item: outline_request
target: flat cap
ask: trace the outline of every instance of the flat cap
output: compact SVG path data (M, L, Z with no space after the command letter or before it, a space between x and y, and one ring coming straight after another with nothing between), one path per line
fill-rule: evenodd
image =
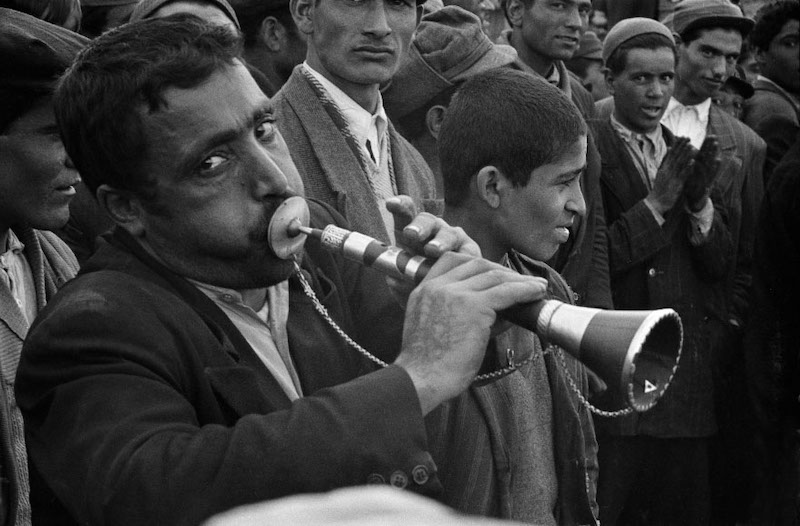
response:
M730 87L738 92L744 99L748 99L752 97L754 93L754 87L746 80L746 76L743 69L740 65L736 65L734 73L726 79L724 86Z
M675 43L673 35L669 28L660 22L650 18L642 17L634 17L632 18L624 19L613 26L606 36L603 45L602 57L604 62L624 43L635 37L646 34L656 34L664 36L674 45Z
M744 16L740 8L728 0L683 0L676 5L674 12L663 21L672 29L675 34L682 35L693 29L711 27L717 27L738 29L744 38L754 26L754 21Z
M149 18L153 13L162 7L176 0L141 0L136 6L131 14L130 20L131 22ZM233 8L226 0L205 0L208 4L217 6L232 20L237 28L241 31L241 26Z
M583 58L597 60L603 60L602 50L603 48L603 44L595 32L591 31L587 31L581 36L579 47L571 59Z
M423 16L414 34L409 50L404 56L399 69L383 92L384 107L390 118L398 118L420 108L440 93L481 72L514 63L518 57L513 47L493 43L483 31L481 19L476 15L458 6L450 5Z
M51 91L61 75L70 65L80 50L88 44L89 40L83 36L64 28L12 9L0 8L0 80L0 88L6 88Z

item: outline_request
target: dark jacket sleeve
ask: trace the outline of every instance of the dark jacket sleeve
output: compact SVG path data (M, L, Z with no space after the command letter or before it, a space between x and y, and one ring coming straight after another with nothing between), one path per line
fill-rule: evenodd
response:
M438 492L439 484L427 447L423 420L413 384L402 368L390 367L292 402L265 392L253 368L240 363L229 341L202 321L190 307L157 285L108 272L73 281L40 317L28 336L17 379L17 399L25 418L28 444L33 466L78 522L96 524L196 524L209 516L235 506L297 493L316 492L377 480L388 481L396 471L405 475L409 487L424 493ZM430 476L410 476L421 471Z

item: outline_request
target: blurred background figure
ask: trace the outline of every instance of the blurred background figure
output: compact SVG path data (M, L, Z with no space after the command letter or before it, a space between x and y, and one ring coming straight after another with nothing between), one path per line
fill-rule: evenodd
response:
M455 6L447 6L438 11L425 16L417 28L408 51L405 55L399 69L382 93L385 110L401 135L419 151L434 173L438 198L444 197L438 149L438 135L445 111L455 91L464 81L484 71L505 66L512 66L517 59L517 53L511 46L495 44L482 32L480 19L475 15Z
M571 59L565 61L566 68L579 79L584 88L592 94L593 99L597 101L608 97L609 93L605 82L604 67L602 55L602 42L594 31L587 31L582 35L579 47Z
M800 132L798 132L791 147L775 168L765 193L758 225L753 288L753 313L747 328L745 348L747 386L753 407L755 475L751 525L800 525L800 484L798 478L800 471L800 366L800 307L796 299L800 293L800 222L796 216L800 206Z
M743 108L746 100L750 99L753 95L754 91L753 87L746 79L745 73L741 66L737 65L734 74L728 77L718 92L711 97L712 103L736 118L741 120Z
M288 79L294 67L303 62L306 52L305 37L299 32L290 12L288 0L232 0L232 6L241 24L241 29L244 39L244 57L248 64L262 73L268 84L264 92L271 97L279 90Z
M751 46L746 39L742 46L742 49L739 58L737 59L737 63L742 69L745 75L745 79L751 84L754 84L759 73L759 67Z
M757 13L755 26L749 39L760 72L754 84L755 92L752 98L745 103L743 121L760 135L767 144L767 158L764 172L765 184L776 164L785 154L800 127L800 0L777 0L764 5Z
M94 38L111 29L129 21L132 12L139 0L81 0L83 16L81 22L80 33L90 38Z
M301 524L305 526L480 526L523 526L523 523L506 521L458 513L434 500L405 491L374 485L339 489L324 493L297 495L237 508L210 518L203 526L261 526L267 524Z
M658 19L659 0L593 0L592 5L595 13L600 13L606 18L606 29L611 30L615 24L624 19L635 17L642 17Z
M231 5L225 0L142 0L135 6L129 21L134 21L151 18L162 18L179 13L191 14L209 22L218 24L228 28L235 34L240 34L240 25L237 17Z
M0 0L0 6L22 12L55 25L63 27L73 32L77 32L81 23L81 5L79 0Z

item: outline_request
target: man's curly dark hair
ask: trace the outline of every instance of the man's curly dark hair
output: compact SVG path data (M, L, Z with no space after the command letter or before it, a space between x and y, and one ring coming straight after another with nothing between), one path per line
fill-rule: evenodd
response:
M760 8L756 15L755 25L749 36L749 41L752 46L758 49L764 50L768 49L772 40L780 31L787 21L793 19L800 20L800 0L778 0L769 3Z

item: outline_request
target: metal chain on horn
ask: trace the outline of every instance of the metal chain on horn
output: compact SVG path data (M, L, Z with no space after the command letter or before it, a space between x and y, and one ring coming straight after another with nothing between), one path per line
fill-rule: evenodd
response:
M325 307L319 300L315 293L303 274L295 258L294 263L295 270L305 294L311 299L315 309L336 333L340 335L347 344L364 356L381 367L388 367L388 363L375 356L364 348L350 337L332 318ZM509 361L509 366L487 373L476 376L473 381L482 381L500 377L510 373L522 366L532 362L535 358L537 354L533 353L528 358L518 363L513 363L513 349L507 349L507 357Z
M582 404L591 412L600 416L612 418L623 416L633 412L633 408L629 407L613 411L606 411L598 408L589 402L587 398L583 394L568 369L563 349L559 346L551 345L550 348L559 359L561 368L571 387Z
M293 263L295 270L305 294L311 299L315 309L336 333L340 335L347 344L364 356L381 367L387 367L389 364L372 354L355 341L332 319L325 306L321 303L303 274L295 256ZM567 367L563 350L558 346L550 345L547 349L543 349L542 356L552 352L559 358L560 365L571 387L582 404L591 412L606 417L617 417L629 414L633 411L631 407L615 411L604 411L591 404L582 393ZM524 360L518 363L513 362L513 349L506 349L509 365L488 373L477 375L473 381L483 381L501 377L514 371L522 366L533 362L539 354L533 352Z

